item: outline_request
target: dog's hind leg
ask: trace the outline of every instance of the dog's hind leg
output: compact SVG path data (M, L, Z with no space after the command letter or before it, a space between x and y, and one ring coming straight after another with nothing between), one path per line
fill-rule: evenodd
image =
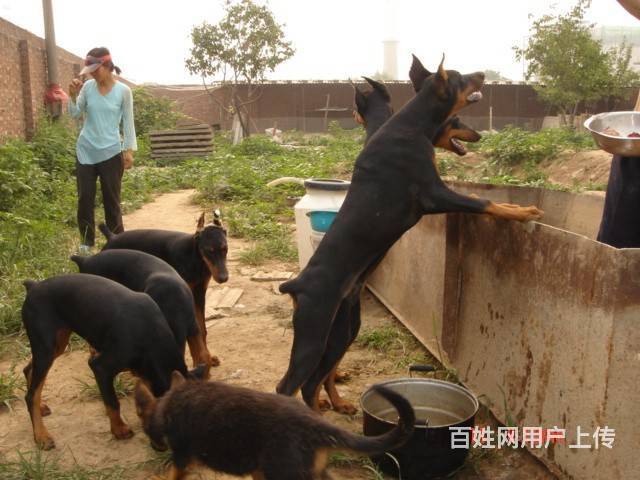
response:
M324 384L331 403L334 410L340 413L352 415L357 412L357 407L341 398L335 386L334 375L341 360L359 332L361 322L360 309L360 295L361 289L359 285L341 304L336 314L324 354L318 367L313 374L302 387L302 394L305 401L312 409L319 410L318 398L321 386Z
M93 372L101 394L110 422L111 431L116 439L127 439L133 437L133 432L127 424L122 419L120 413L120 405L116 395L113 384L116 374L125 369L125 365L121 365L118 355L101 353L91 358L88 363Z
M25 368L25 373L28 377L28 386L25 400L30 416L32 424L34 439L38 447L44 450L48 450L55 447L55 443L43 423L41 406L42 400L42 392L47 374L53 362L54 356L53 348L44 348L40 344L38 353L34 352L32 362L31 360L28 375Z
M276 388L277 393L291 396L295 394L316 369L324 354L327 342L340 297L338 290L316 297L305 293L298 294L294 299L294 308L293 321L294 337L288 369Z

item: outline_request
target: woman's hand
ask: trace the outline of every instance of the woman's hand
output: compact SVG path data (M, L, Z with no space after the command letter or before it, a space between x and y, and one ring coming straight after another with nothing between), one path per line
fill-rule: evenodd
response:
M132 150L127 150L122 152L123 164L125 170L126 170L130 169L133 165L134 159Z
M69 93L71 97L75 100L82 87L83 83L80 79L76 78L74 78L69 85Z

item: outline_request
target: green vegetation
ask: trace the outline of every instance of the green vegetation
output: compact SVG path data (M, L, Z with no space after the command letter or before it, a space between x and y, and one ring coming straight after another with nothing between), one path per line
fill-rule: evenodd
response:
M24 380L22 376L15 372L15 366L8 372L4 373L0 372L0 410L2 407L11 408L11 402L18 399L17 391L24 389Z
M550 105L556 107L560 113L563 125L573 126L578 107L581 102L590 105L606 97L621 97L625 87L637 85L640 77L630 68L631 46L623 44L618 48L605 50L601 42L592 38L591 31L592 25L585 21L585 16L592 0L578 0L568 13L546 14L534 20L529 35L527 45L523 48L514 47L517 60L527 60L527 79L533 78L540 82L534 86L541 99Z
M76 465L68 469L60 467L56 457L46 454L39 450L33 452L18 452L18 459L14 461L4 461L0 456L0 477L4 480L48 480L52 479L61 480L117 480L124 478L125 468L121 467L99 468L94 469L83 467Z

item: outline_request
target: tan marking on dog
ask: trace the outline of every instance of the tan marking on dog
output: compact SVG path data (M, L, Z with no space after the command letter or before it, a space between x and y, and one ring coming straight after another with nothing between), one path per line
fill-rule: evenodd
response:
M536 207L535 206L523 207L511 204L497 204L493 202L489 202L484 212L493 216L509 220L514 220L523 222L540 219L543 216L544 212Z
M212 365L212 358L200 333L199 333L190 337L187 337L187 341L193 364L193 368L203 363L206 367L203 379L210 379L210 369Z
M318 449L315 453L314 463L313 468L313 472L317 477L321 476L324 471L325 471L327 467L329 454L329 450L325 448L321 448L323 449Z
M116 439L121 440L130 438L133 436L133 432L127 424L121 419L120 411L107 406L106 409L106 413L110 421L110 428L112 433Z
M42 399L42 391L46 378L46 374L45 374L41 383L35 388L32 400L32 404L30 410L30 415L33 429L34 439L38 447L43 450L49 450L55 447L55 443L45 426L42 419L41 409Z

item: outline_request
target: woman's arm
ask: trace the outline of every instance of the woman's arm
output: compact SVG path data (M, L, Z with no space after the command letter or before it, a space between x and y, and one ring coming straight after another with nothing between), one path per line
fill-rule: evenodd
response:
M137 143L135 131L133 111L133 98L131 90L126 86L123 96L123 112L122 119L124 139L123 146L123 151L132 151L137 150Z
M82 84L80 80L74 79L69 86L69 90L70 94L68 104L68 113L74 118L79 118L86 110L86 90L85 85Z

